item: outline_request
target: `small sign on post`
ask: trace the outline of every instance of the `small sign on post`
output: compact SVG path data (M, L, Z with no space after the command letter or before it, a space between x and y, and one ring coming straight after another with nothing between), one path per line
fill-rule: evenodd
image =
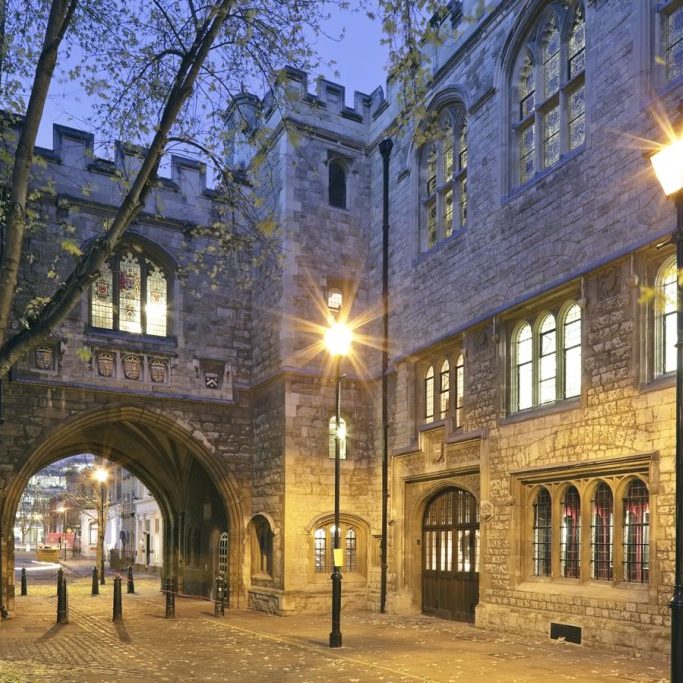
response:
M344 551L340 548L334 548L333 553L334 567L343 567L343 557Z

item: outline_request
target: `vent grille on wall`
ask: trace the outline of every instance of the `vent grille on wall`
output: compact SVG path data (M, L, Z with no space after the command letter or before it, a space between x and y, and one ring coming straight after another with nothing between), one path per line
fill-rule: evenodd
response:
M582 628L580 627L570 625L550 622L550 639L564 639L565 641L577 644L581 644L582 638Z

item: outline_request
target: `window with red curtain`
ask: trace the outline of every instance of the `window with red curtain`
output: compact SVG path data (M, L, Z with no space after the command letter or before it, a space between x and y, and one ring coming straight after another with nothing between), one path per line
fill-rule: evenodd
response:
M591 549L591 578L599 580L611 580L613 576L613 521L614 509L613 496L611 490L607 484L601 481L596 488L592 504Z
M577 489L573 486L569 486L565 490L561 506L562 511L560 545L560 570L563 577L578 578L580 570L580 498Z
M533 552L534 576L550 576L551 572L551 539L552 535L551 518L551 500L550 495L547 489L543 488L538 492L534 506Z
M624 580L631 582L646 582L649 578L649 494L646 486L641 480L635 480L628 487L624 503L623 541L624 545Z

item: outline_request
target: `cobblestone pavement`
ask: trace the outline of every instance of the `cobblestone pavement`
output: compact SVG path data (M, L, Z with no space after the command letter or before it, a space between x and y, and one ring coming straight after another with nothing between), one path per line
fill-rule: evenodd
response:
M537 681L617 681L658 682L667 680L668 664L662 661L603 653L562 642L534 640L480 630L468 625L420 616L404 618L367 612L342 614L343 648L332 650L328 647L329 617L325 615L275 617L241 609L229 609L223 618L214 618L212 603L196 599L176 599L176 619L165 619L164 599L159 590L159 577L136 577L136 594L128 595L123 581L123 623L112 623L112 583L110 578L99 596L90 596L90 579L69 577L69 625L56 625L56 591L54 585L30 586L28 597L18 597L16 615L0 624L0 683L21 682L236 681L242 683L270 681L336 682L423 681L478 683Z

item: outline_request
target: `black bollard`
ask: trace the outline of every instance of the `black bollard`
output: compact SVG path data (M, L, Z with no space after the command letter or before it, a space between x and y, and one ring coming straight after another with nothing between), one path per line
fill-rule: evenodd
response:
M57 592L58 602L60 598L60 591L64 578L64 573L62 568L60 568L57 573Z
M99 595L98 571L95 565L92 572L92 580L91 595Z
M21 596L27 596L27 577L26 568L22 568L21 573Z
M114 578L113 595L113 621L116 622L122 621L122 606L121 583L121 578L117 576Z
M67 582L63 575L58 587L58 596L57 619L57 624L68 624L68 603Z
M127 594L135 594L134 582L133 571L133 566L129 565L128 569L127 580Z
M222 573L219 572L215 579L215 590L214 617L220 617L224 616L224 581L222 577Z
M166 597L166 618L175 618L175 601L174 586L174 582L171 578L167 578L165 587Z

